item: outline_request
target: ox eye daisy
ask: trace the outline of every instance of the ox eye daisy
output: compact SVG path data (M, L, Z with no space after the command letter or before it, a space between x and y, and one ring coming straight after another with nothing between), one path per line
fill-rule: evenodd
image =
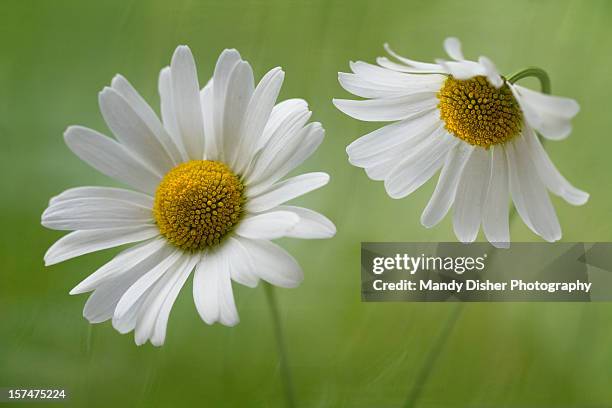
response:
M574 187L561 175L546 153L537 133L548 139L563 140L571 131L571 120L579 111L579 105L572 99L550 95L550 82L545 70L530 68L507 77L501 76L491 60L482 56L476 61L466 60L457 38L446 38L444 45L450 59L438 59L435 63L419 62L399 55L385 45L393 60L386 57L377 58L378 66L362 62L351 63L352 73L339 73L339 81L343 88L365 100L334 99L335 106L348 115L360 120L394 122L358 139L347 147L348 159L353 165L364 168L370 179L384 181L386 192L393 198L402 198L415 191L439 171L440 175L434 192L421 217L421 223L428 228L437 225L452 208L454 233L461 242L473 242L476 238L481 226L486 238L496 246L506 246L510 242L509 223L509 202L511 198L521 218L534 233L551 242L561 239L561 228L548 194L552 192L575 206L587 203L588 194ZM517 80L532 75L541 81L542 93L517 85Z
M170 66L162 69L159 79L161 119L123 76L117 75L99 95L100 110L115 138L110 138L86 127L72 126L65 132L65 142L74 153L97 170L133 188L79 187L67 190L52 199L42 216L42 224L48 228L73 231L56 242L45 254L45 264L50 265L91 252L127 244L133 244L78 284L70 294L92 292L82 312L92 324L109 320L120 333L135 332L135 342L140 345L148 341L157 346L164 344L170 311L182 287L193 271L193 297L200 316L208 325L217 322L231 327L239 322L231 281L254 288L260 279L279 287L297 287L303 279L303 272L296 260L272 240L283 237L311 239L331 238L336 232L334 224L324 216L309 209L285 204L290 200L326 185L330 177L321 171L284 178L312 154L323 140L324 130L318 122L309 122L311 114L305 101L296 98L276 103L285 73L279 68L271 69L256 85L251 67L236 50L224 50L217 61L212 79L200 90L194 59L188 47L180 46L175 51Z

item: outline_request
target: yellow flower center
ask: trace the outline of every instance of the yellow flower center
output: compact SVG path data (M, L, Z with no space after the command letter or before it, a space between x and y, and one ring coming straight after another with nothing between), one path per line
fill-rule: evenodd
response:
M202 249L219 244L223 237L234 227L241 217L244 202L243 193L244 188L238 177L223 163L205 160L193 160L176 166L165 175L157 189L154 202L153 213L161 234L173 244L185 250L195 250Z
M522 115L519 105L506 82L498 89L491 85L484 76L478 76L468 80L458 80L449 76L438 93L440 116L445 123L446 129L455 136L472 145L488 148L492 145L504 143L520 133L522 124Z

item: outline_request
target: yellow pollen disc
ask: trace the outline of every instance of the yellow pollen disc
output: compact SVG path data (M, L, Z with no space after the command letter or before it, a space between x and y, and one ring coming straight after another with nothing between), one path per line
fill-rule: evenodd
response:
M472 145L488 148L492 145L503 143L518 135L521 130L522 122L522 112L508 85L504 83L502 87L498 89L491 85L484 76L478 76L468 80L458 80L449 76L438 93L440 117L445 123L445 128L455 136Z
M155 197L153 210L155 219L162 235L175 245L186 250L195 250L202 249L219 244L223 237L234 227L241 217L241 209L244 203L243 194L244 187L237 176L225 165L219 162L204 160L195 160L180 164L167 173L158 186Z

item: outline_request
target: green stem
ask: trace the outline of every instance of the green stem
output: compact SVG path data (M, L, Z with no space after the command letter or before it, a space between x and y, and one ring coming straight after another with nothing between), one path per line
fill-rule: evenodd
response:
M542 92L546 94L551 94L551 83L550 78L546 71L540 68L534 67L529 67L513 74L509 76L507 80L511 83L514 83L524 78L529 77L533 77L537 78L540 82Z
M416 379L410 390L403 407L407 408L411 408L415 407L422 394L425 385L429 379L436 362L453 330L464 308L464 302L457 302L444 324L429 351L420 369Z
M289 365L284 337L276 297L273 286L266 282L265 281L264 287L273 322L274 330L277 346L277 351L279 359L281 377L287 408L295 408L295 401L293 389L293 385Z
M425 386L429 380L433 370L446 344L449 340L453 330L465 308L465 303L461 301L455 304L453 309L444 323L428 352L421 366L414 382L403 405L402 406L406 408L415 408L420 399ZM516 211L513 207L509 215L509 225L516 216ZM500 249L492 248L488 253L490 262L492 257Z

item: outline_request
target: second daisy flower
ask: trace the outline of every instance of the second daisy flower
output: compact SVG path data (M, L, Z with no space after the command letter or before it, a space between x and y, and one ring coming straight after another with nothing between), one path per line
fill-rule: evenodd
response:
M378 59L378 66L362 62L351 63L352 73L339 73L339 81L346 90L366 100L333 100L336 107L348 115L360 120L394 122L360 138L346 148L351 164L364 168L371 179L384 181L387 193L393 198L402 198L412 193L442 169L435 190L421 217L423 226L431 227L440 222L452 207L454 232L461 242L475 241L481 225L487 239L495 245L505 246L510 242L509 225L509 195L518 212L528 228L549 242L561 239L561 228L547 191L560 196L572 205L583 205L588 199L588 194L575 188L560 174L547 155L536 133L554 141L568 137L571 130L571 120L580 110L575 100L544 94L518 85L500 75L492 61L485 57L472 61L465 59L457 38L447 38L444 45L450 60L439 59L434 63L418 62L398 55L385 45L388 52L396 61L383 57Z

